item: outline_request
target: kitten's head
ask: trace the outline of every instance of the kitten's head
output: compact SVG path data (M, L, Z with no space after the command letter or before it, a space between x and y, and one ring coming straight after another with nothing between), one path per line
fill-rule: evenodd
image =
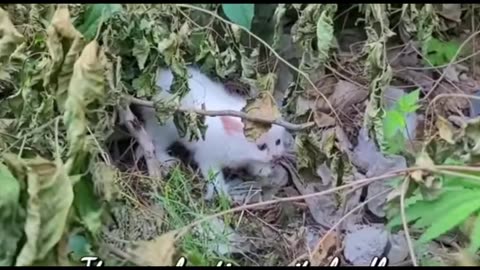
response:
M289 142L288 133L285 128L277 125L272 125L271 129L254 142L257 152L254 159L258 161L267 163L272 162L278 159L284 155L286 151L286 147ZM238 118L228 117L221 117L222 121L223 127L227 135L233 135L237 134L243 136L243 125Z
M260 137L260 138L256 140L257 149L264 153L264 157L266 158L265 162L271 162L277 160L285 154L286 150L286 146L287 132L284 127L276 125L272 125L271 129Z

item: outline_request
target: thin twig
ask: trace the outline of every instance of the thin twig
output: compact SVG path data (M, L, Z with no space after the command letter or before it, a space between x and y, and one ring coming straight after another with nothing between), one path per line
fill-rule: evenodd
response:
M289 130L293 131L297 131L307 129L313 126L315 122L309 122L302 124L293 124L288 122L281 119L274 119L274 120L257 117L250 116L240 111L228 110L212 111L199 109L195 109L177 108L177 112L194 113L202 115L215 117L216 116L232 116L237 117L248 120L254 122L279 125ZM148 107L154 107L154 103L151 101L147 101L139 99L132 97L128 97L128 100L133 104Z
M402 190L400 196L400 203L401 217L406 238L409 252L410 256L413 266L418 266L418 265L411 238L409 232L408 225L406 217L405 208L405 194L407 191L409 182L409 178L407 176L402 185Z
M323 191L296 196L280 198L270 200L257 203L243 205L230 209L211 215L205 217L191 223L178 230L181 236L188 232L191 229L208 220L228 214L241 211L248 209L256 208L276 203L295 201L299 200L303 200L314 197L330 194L347 188L354 187L362 186L370 183L376 181L386 179L405 174L409 172L424 169L417 167L410 167L412 168L407 168L393 171L379 176L357 180L351 183L340 186Z
M120 120L120 122L126 126L130 134L135 137L135 138L143 150L144 156L150 176L155 178L161 176L160 164L155 155L155 148L153 144L153 140L140 123L128 106L118 106L117 108Z

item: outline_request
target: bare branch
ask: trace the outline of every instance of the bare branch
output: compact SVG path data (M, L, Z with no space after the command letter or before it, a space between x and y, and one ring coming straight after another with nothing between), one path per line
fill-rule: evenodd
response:
M126 106L118 106L117 108L119 115L120 123L126 126L129 132L136 140L142 148L147 166L150 177L160 177L161 175L160 165L161 165L155 156L155 148L152 139L130 109L128 105Z
M228 110L213 111L197 109L178 108L177 111L187 113L191 112L202 115L214 117L217 116L232 116L237 117L248 120L254 122L279 125L289 130L293 131L297 131L307 129L313 126L315 122L310 122L302 124L293 124L288 122L281 119L277 119L273 120L250 116L240 111ZM139 99L132 97L128 97L128 101L133 104L148 107L153 107L153 102Z

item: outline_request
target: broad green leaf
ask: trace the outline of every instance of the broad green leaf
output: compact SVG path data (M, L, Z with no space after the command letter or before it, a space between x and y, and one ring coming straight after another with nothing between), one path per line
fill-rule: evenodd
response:
M434 66L439 66L447 64L451 61L460 47L459 44L453 41L447 42L442 41L435 38L431 38L426 45L427 49L427 58L430 63Z
M68 242L69 250L74 253L75 257L80 258L91 255L91 246L86 238L82 235L78 234L75 234L70 236Z
M444 213L451 207L455 207L453 206L464 200L464 198L468 199L475 198L476 195L477 197L479 192L465 189L461 189L453 190L447 189L437 200L431 201L419 201L413 204L406 208L405 212L406 214L407 222L410 222L421 218L422 222L415 225L417 226L425 224L430 225L434 220L436 218ZM389 221L388 226L391 228L402 224L401 216L399 215Z
M86 40L91 41L95 37L101 22L105 22L107 20L115 14L122 11L122 4L91 4L87 6L84 17L83 23L76 28L85 36Z
M23 211L20 202L20 184L7 167L0 163L0 229L0 266L12 266L15 261L16 250L18 249L18 245L23 233L24 220L20 218Z
M415 228L424 228L436 223L439 217L449 214L456 207L461 204L480 197L480 191L476 190L470 190L461 188L451 189L444 188L443 193L437 200L433 201L432 208L428 211L423 214L421 218L414 225Z
M90 177L84 176L74 187L75 195L74 204L78 215L81 219L81 221L88 231L96 236L100 229L102 224L101 219L103 211L102 206L99 201L97 197L95 196L93 183L91 181Z
M474 254L475 253L480 249L480 215L476 217L472 232L471 231L470 240L470 245L468 248L469 251Z
M249 30L250 30L252 22L254 15L254 4L222 4L222 8L225 14L228 18L232 22L242 26Z
M391 138L395 136L395 135L398 131L402 131L406 124L405 121L405 116L396 110L389 110L391 111L387 111L385 116L383 125L384 131L384 136L387 138Z
M463 203L458 204L454 205L454 208L444 212L438 216L434 223L426 230L419 240L420 243L425 243L447 232L464 221L468 217L474 212L480 209L480 193L477 192L477 196L476 199L464 200Z

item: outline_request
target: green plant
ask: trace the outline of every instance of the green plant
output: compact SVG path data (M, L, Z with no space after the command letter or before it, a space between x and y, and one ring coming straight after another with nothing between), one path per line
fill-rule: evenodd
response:
M387 144L387 150L391 153L397 153L404 147L405 143L405 135L408 132L407 127L407 118L408 114L414 113L419 107L418 102L420 90L416 90L412 92L404 95L398 99L393 108L387 110L383 122L384 137Z
M456 54L460 47L458 43L454 41L449 41L447 42L439 40L435 38L432 38L425 44L427 53L426 57L428 61L425 61L427 65L435 66L439 66L447 64L451 61Z
M480 249L480 218L478 214L480 207L480 172L461 172L456 171L454 175L446 173L436 177L431 176L426 176L425 180L419 179L415 179L418 187L409 198L405 200L405 218L414 230L423 230L423 232L418 240L417 244L421 245L433 240L458 227L469 239L468 251L474 254ZM389 222L387 226L390 228L398 228L402 223L402 218L398 208L389 214ZM460 164L460 162L449 159L444 163L445 165ZM437 194L431 197L432 191ZM436 183L429 187L428 183Z

